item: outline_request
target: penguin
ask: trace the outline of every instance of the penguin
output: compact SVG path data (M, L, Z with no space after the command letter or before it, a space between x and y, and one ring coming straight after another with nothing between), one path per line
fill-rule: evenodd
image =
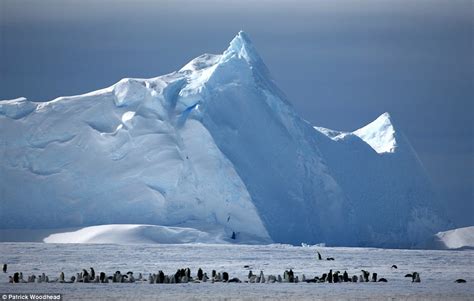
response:
M14 283L13 278L12 276L9 276L9 283Z
M179 283L180 281L180 270L179 270L173 275L175 276L171 279L174 279L174 283Z
M459 279L455 280L455 283L466 283L466 280L462 279Z
M17 272L15 272L13 278L13 283L19 283L19 273Z
M322 260L322 257L319 251L317 251L318 259L318 260Z
M99 276L100 283L105 283L106 275L104 272L100 272L100 278Z
M414 272L411 274L407 274L404 276L408 278L412 278L412 282L420 282L420 277L418 272Z
M380 282L388 282L387 279L383 278L381 278L377 281Z
M392 267L390 268L397 269L398 269L397 265L392 265Z
M231 239L234 240L236 239L236 234L237 233L233 232L232 233Z
M289 281L290 283L294 283L294 273L291 268L288 273L289 277Z
M263 271L261 271L260 274L259 279L260 277L260 283L265 283L265 277Z
M228 282L229 280L229 274L227 272L223 272L222 277L223 275L223 282Z
M7 264L5 264L7 263L3 264L3 273L6 273L7 271Z
M329 283L333 283L333 276L332 269L331 269L328 274L327 279L327 280Z
M353 275L352 278L352 282L354 283L358 282L358 277L355 275Z
M322 281L320 282L324 282L322 283L326 282L326 280L328 276L326 273L323 273L321 277L321 278L318 279Z
M64 283L65 281L65 277L64 272L61 272L59 276L59 281L60 283Z
M121 281L122 279L120 271L116 271L113 277L112 281L115 283L117 283Z
M148 278L148 282L149 284L153 284L154 282L154 278L152 274L150 273Z
M248 274L248 279L250 279L253 275L252 270L250 270Z
M227 282L230 283L241 283L240 279L235 277L231 279Z
M364 282L364 280L363 275L359 275L359 282Z
M215 278L216 276L216 270L212 270L212 275L211 273L212 278Z
M343 282L349 282L349 279L347 271L344 271L343 276Z
M333 283L338 283L339 281L339 271L337 271L333 273Z
M377 282L377 273L372 273L372 282Z
M158 281L160 282L157 282L161 284L165 282L165 276L164 272L160 270L158 274Z
M365 282L369 282L369 278L370 274L368 271L362 270L361 270L363 274L363 277Z
M415 272L415 277L413 282L419 283L420 281L421 283L420 274L417 272Z
M208 278L209 279L206 272L205 274L204 272L203 279L202 281L205 282L207 282Z
M91 271L90 275L90 279L92 280L95 279L95 269L94 271L93 267L90 267L90 271Z
M191 279L191 272L190 268L186 268L185 273L186 276L190 279Z
M332 261L336 260L332 257L329 257L325 259L328 261Z
M277 282L281 283L283 281L281 275L277 275Z
M135 277L134 279L133 273L134 272L131 271L127 272L128 278L128 282L133 283L135 282Z
M203 272L201 268L199 268L198 271L197 276L200 281L202 281L203 276Z

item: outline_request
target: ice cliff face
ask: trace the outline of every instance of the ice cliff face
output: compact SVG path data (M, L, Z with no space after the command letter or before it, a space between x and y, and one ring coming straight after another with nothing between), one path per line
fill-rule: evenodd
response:
M117 223L147 224L189 227L230 237L234 231L239 242L325 243L333 245L412 246L420 240L437 232L444 223L438 219L432 204L432 193L422 167L406 139L397 131L388 114L384 114L371 124L352 133L345 133L313 127L299 117L272 80L268 70L245 33L240 32L222 55L205 54L191 61L179 71L152 79L124 79L111 87L84 95L60 98L44 103L31 102L23 98L0 102L0 149L3 159L0 163L0 228L52 228Z

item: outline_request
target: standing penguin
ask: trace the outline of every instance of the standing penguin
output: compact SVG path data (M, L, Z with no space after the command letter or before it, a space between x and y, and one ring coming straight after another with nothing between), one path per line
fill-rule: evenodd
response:
M14 274L13 279L13 283L19 283L19 273L17 272L15 273Z
M223 272L222 276L223 274L223 280L224 282L228 282L229 280L229 274L227 272Z
M294 283L294 273L291 268L288 273L289 277L289 281L290 283Z
M339 281L339 271L335 271L337 272L334 272L333 277L333 281L334 283L338 283Z
M372 282L377 282L377 273L372 273Z
M318 259L318 260L322 260L322 257L319 251L317 251Z
M6 273L7 271L7 264L5 264L7 263L3 264L3 272Z
M100 276L99 279L101 283L105 283L106 275L104 272L100 272Z
M203 272L201 268L199 268L198 271L197 276L200 281L202 281L203 277Z
M344 271L343 276L343 281L345 282L349 282L349 279L347 271Z
M363 274L363 279L364 277L365 282L369 282L369 278L370 274L368 271L362 270L361 270Z
M328 274L327 279L328 282L331 283L333 282L333 276L332 269L331 269Z
M414 282L418 283L421 282L420 275L418 272L413 273L415 274L414 277Z

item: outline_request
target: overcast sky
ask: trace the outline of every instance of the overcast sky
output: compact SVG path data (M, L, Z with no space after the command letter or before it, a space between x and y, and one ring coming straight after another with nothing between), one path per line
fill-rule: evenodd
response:
M239 30L247 31L276 80L302 117L315 125L351 131L364 125L386 111L390 112L398 128L405 133L422 160L449 215L461 225L474 225L474 95L473 4L472 0L383 1L258 1L186 1L182 0L164 1L20 1L0 0L0 100L23 96L36 101L49 100L59 96L80 94L108 86L125 77L153 77L177 70L191 59L203 53L221 53Z

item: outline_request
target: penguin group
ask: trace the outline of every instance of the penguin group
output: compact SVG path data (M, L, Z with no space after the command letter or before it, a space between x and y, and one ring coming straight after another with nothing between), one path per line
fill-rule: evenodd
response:
M364 270L361 270L362 274L358 275L354 275L350 276L345 270L341 275L341 271L333 271L331 268L328 273L324 273L320 276L316 276L312 278L307 278L303 273L302 278L302 282L311 283L337 283L354 282L352 283L361 282L389 282L384 278L377 279L377 273L373 273L370 281L370 273Z
M159 270L158 273L150 273L147 279L140 272L136 278L133 272L129 271L123 275L121 271L117 271L111 275L107 275L105 272L101 272L97 275L93 267L88 270L84 269L79 273L77 273L69 278L66 278L64 272L60 272L59 277L50 279L48 276L43 273L38 276L34 275L28 276L27 281L23 277L23 273L19 272L14 273L13 276L9 276L9 282L12 283L93 283L131 283L143 281L146 281L151 284L170 284L179 283L222 282L226 283L238 282L236 283L243 282L237 278L230 278L228 272L217 272L213 269L210 277L199 268L195 277L192 276L190 268L178 269L174 274L166 275L163 271Z
M409 274L411 273L405 275L405 277L411 278L413 280L411 281L417 283L421 282L420 275L418 272L412 272L414 273Z
M297 276L291 268L286 270L280 275L265 275L262 270L258 275L249 270L247 278L242 281L238 278L231 278L227 271L219 272L212 270L210 276L199 267L195 276L192 275L190 268L182 268L171 274L165 274L161 269L156 273L150 273L146 279L141 272L136 276L131 270L124 274L120 270L108 276L105 272L96 273L92 266L88 269L84 269L68 279L62 271L57 278L51 278L43 273L39 275L30 275L25 279L22 272L16 272L8 278L10 283L118 283L123 283L146 282L153 284L199 283L204 282L217 283L215 282L230 283L297 283L301 282L310 283L325 283L388 282L386 278L379 278L377 273L367 271L362 269L360 275L349 275L346 270L343 273L330 269L328 273L324 273L320 276L308 277L304 274ZM417 283L421 282L420 273L414 272L404 276L411 279L413 283ZM466 283L465 279L456 279L455 283ZM8 265L4 264L3 269L6 274ZM245 266L247 269L251 266Z
M9 282L12 283L80 283L107 283L112 282L116 283L133 282L143 280L142 273L139 274L138 278L133 277L133 272L130 271L122 275L120 271L116 271L113 275L107 276L106 273L102 272L98 275L96 275L95 270L91 267L89 271L85 269L70 278L66 278L64 272L60 272L59 276L56 278L51 278L43 273L37 276L33 275L28 276L26 280L23 277L23 272L18 272L14 273L13 276L9 276Z

